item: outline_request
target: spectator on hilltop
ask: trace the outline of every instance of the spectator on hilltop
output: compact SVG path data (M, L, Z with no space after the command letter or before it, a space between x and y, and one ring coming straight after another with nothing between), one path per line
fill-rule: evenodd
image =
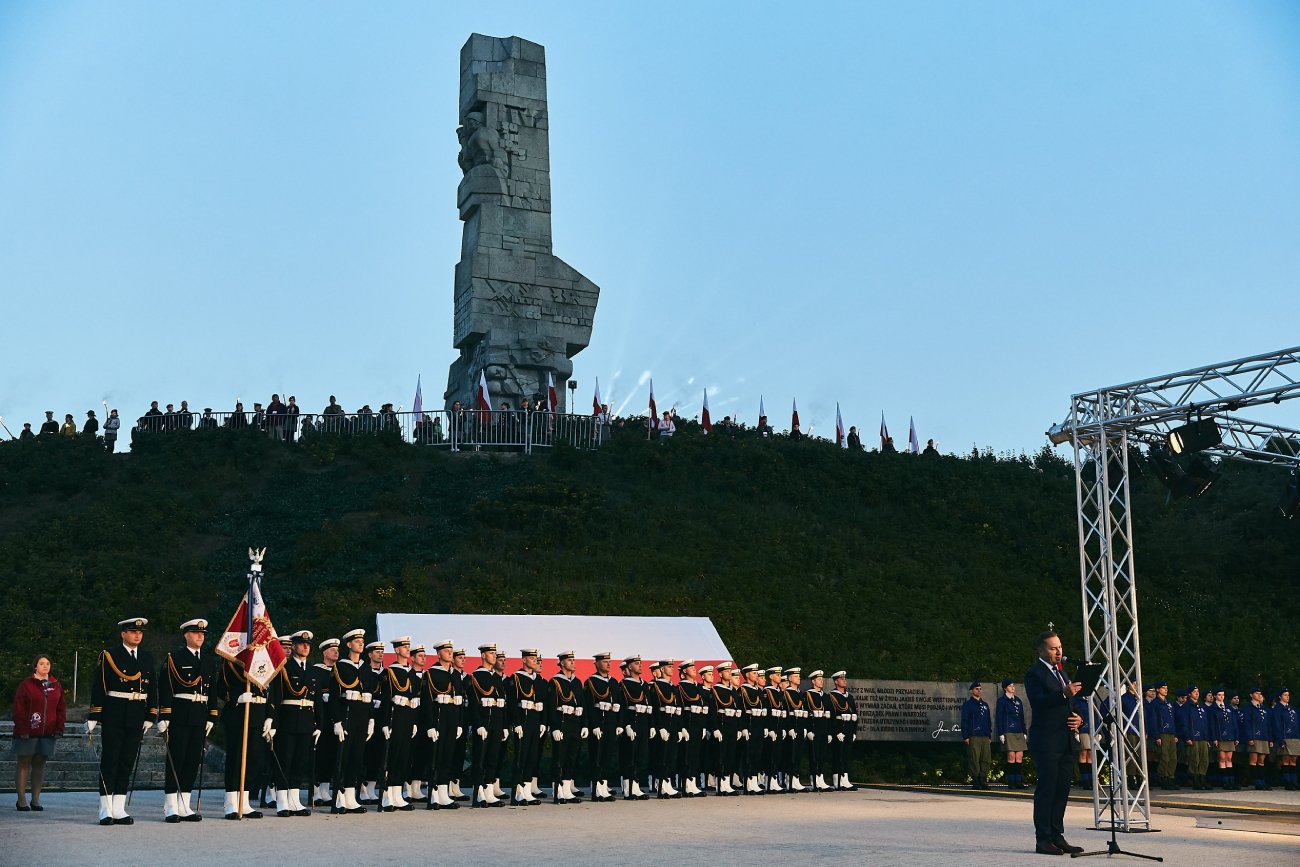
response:
M767 415L760 415L756 429L759 436L765 438L773 436L773 429L768 420Z
M166 410L163 415L162 428L165 432L176 432L179 428L179 420L173 404L169 403L166 406Z
M658 435L661 442L665 441L672 438L676 431L676 426L673 415L668 411L663 411L661 420L658 425Z
M298 429L300 410L295 396L290 395L284 410L287 422L286 427L287 440L293 443L295 431Z
M159 410L157 401L151 401L150 409L142 416L137 428L143 431L156 432L162 430L163 420L163 413Z
M87 418L83 425L81 432L83 436L93 437L97 436L100 426L94 410L87 410Z
M31 428L31 423L24 423L18 438L21 441L30 440L34 440L36 435L33 432Z
M191 430L193 426L193 413L189 410L187 401L182 400L177 415L180 430L185 431Z
M71 438L76 436L77 432L77 428L73 417L70 413L65 415L65 420L59 432L61 436Z
M322 418L323 433L340 433L342 426L342 417L344 413L344 409L338 404L335 396L330 394L328 406L322 411L323 420Z
M269 434L274 439L285 440L286 405L281 402L278 393L273 395L266 408L266 413Z
M847 435L847 445L849 450L863 450L863 446L856 426L851 426Z
M115 445L118 437L121 421L117 409L112 409L104 424L104 441L106 451L111 454L115 451Z
M898 453L892 436L886 438L885 442L882 447L882 452L887 453Z
M210 407L205 407L198 423L198 428L202 430L214 429L218 427L218 423Z
M45 411L46 419L40 428L39 435L43 437L50 436L57 436L59 432L59 424L54 418L54 411Z
M259 402L255 402L253 406L253 411L250 426L256 430L265 430L265 414L263 409L263 405Z
M226 422L226 426L231 429L246 429L248 426L248 420L245 414L242 402L237 401L234 412L231 413Z
M799 441L804 438L804 434L801 432L799 422L796 420L792 420L792 426L789 434L790 440Z
M929 439L925 448L922 452L923 456L939 456L939 453L936 447L933 439Z

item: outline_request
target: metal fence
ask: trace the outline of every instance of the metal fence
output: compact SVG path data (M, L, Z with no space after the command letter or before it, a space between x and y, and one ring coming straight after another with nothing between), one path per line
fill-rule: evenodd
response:
M183 435L196 431L217 430L236 432L259 432L271 438L287 442L307 441L319 437L391 436L411 444L447 449L451 452L493 450L530 452L535 448L548 448L562 442L579 449L593 449L608 441L610 434L609 417L560 414L532 411L442 410L422 413L389 411L371 412L298 414L268 414L260 412L165 413L141 416L132 429L132 437Z

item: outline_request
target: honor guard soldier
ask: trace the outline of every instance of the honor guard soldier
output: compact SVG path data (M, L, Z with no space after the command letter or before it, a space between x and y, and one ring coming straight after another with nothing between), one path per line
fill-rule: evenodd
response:
M808 724L809 715L805 703L805 694L798 689L802 675L800 667L785 668L782 673L788 684L783 690L784 694L788 741L786 748L785 763L785 771L788 777L790 789L795 792L807 791L800 778L804 757L812 732Z
M426 810L457 809L460 805L452 799L449 789L453 776L459 774L457 763L463 760L459 749L459 734L464 730L462 714L464 706L460 675L453 665L454 641L445 639L433 645L438 661L424 673L420 710L420 725L430 748L430 764L428 775L430 789L426 805Z
M462 773L466 765L469 744L472 739L468 724L469 714L468 706L472 691L469 684L469 675L465 670L467 651L463 648L457 648L453 655L453 666L457 674L461 699L461 723L457 730L455 749L456 753L453 779L449 785L449 795L453 801L461 802L470 800L469 796L464 794L460 785Z
M1289 689L1283 686L1273 694L1274 705L1269 709L1270 737L1280 758L1279 770L1281 782L1286 790L1294 791L1300 788L1300 782L1297 778L1297 756L1300 756L1300 717L1289 701Z
M87 724L87 736L93 736L95 728L101 728L100 789L99 825L133 825L133 818L126 813L126 803L144 734L153 726L158 707L158 687L153 677L154 665L151 655L139 647L147 618L128 618L118 622L121 642L100 652L92 685L91 706Z
M730 779L731 773L729 765L724 768L722 750L726 733L722 730L730 721L729 715L724 715L719 704L719 694L728 695L729 707L735 707L734 695L730 695L730 684L720 685L716 668L710 664L698 668L705 710L701 720L703 733L703 741L700 752L700 766L704 775L705 789L712 788L717 795L731 794ZM723 677L727 677L728 671L723 671ZM725 665L729 668L729 663L720 664Z
M263 748L274 726L273 706L268 703L268 691L250 679L241 663L227 657L215 672L213 695L224 703L219 715L224 735L225 759L225 818L231 820L262 818L263 813L251 807L252 782L260 776L264 750L259 747L257 738L263 738Z
M261 742L254 741L250 742L250 751L256 743L256 748L263 754L258 764L258 776L253 780L252 791L260 793L259 806L264 810L277 804L277 780L281 775L277 767L278 759L275 755L275 747L273 739L263 738ZM291 634L277 636L277 642L280 644L284 660L289 661L293 655ZM278 700L276 695L271 692L271 683L268 683L268 701L271 706Z
M581 741L590 735L583 713L583 685L575 675L576 663L574 651L566 650L557 655L560 671L551 679L547 695L548 725L552 740L552 760L553 802L557 804L581 804L581 799L574 790L577 764L580 756Z
M779 780L784 768L783 756L787 738L787 715L782 687L780 686L781 666L774 666L766 669L765 674L767 682L763 691L765 706L768 712L766 741L762 759L762 769L767 778L767 792L778 793L785 791Z
M991 763L991 754L990 747L992 728L992 720L989 707L982 697L982 683L972 681L968 687L969 697L963 704L961 714L961 730L964 737L969 771L972 778L972 786L976 789L988 789L987 780Z
M739 748L743 738L741 701L733 675L738 679L739 673L730 661L724 661L717 666L718 682L708 687L713 703L712 719L716 720L714 730L714 751L718 794L738 796L743 785L738 758ZM709 675L701 670L707 684Z
M849 772L850 746L857 738L858 720L858 710L855 698L848 692L846 671L840 670L832 674L834 689L828 696L832 723L831 729L834 736L832 756L833 775L832 780L832 787L844 791L854 791L858 788L851 782Z
M405 798L402 791L406 780L412 741L418 729L418 710L422 700L416 688L418 684L410 666L411 637L403 636L391 641L397 660L382 672L376 694L378 700L377 723L381 728L384 740L379 775L384 791L381 797L380 809L384 812L402 811L406 813L415 809Z
M643 662L639 654L624 658L620 665L623 677L619 683L618 692L621 696L621 726L614 731L620 737L619 746L620 773L625 800L646 800L650 796L642 791L639 783L647 780L650 770L648 757L651 734L651 717L653 708L647 696L647 686L642 677Z
M474 791L470 807L504 806L504 802L496 797L494 784L499 766L503 735L507 730L505 724L505 702L502 682L494 670L498 651L494 643L479 645L481 666L467 678L469 700L468 709L469 728L473 745L470 769L471 781Z
M334 667L330 684L331 730L338 743L332 788L335 794L331 814L366 813L366 808L357 800L357 788L364 770L364 752L366 741L374 735L373 693L378 681L364 655L365 634L363 629L353 629L341 637L348 654L340 658Z
M688 798L703 797L707 794L699 788L698 779L701 769L701 748L705 734L702 717L707 711L702 687L696 680L696 664L694 660L685 660L678 666L679 680L677 687L680 699L679 706L682 716L678 737L678 768L683 796Z
M522 663L521 668L504 679L504 692L506 700L506 716L515 737L514 787L510 802L512 806L529 806L541 803L536 796L541 791L538 782L542 741L546 730L544 701L547 685L540 675L540 657L537 648L525 648L521 651Z
M828 700L823 691L824 681L824 673L821 669L810 672L809 679L810 688L805 692L805 708L808 714L807 724L809 734L813 735L808 740L808 755L810 786L818 792L831 791L831 787L826 783L825 776L826 761L828 754L828 741L831 739Z
M731 791L727 793L738 796L744 792L743 751L746 744L746 732L743 703L741 698L742 674L734 663L727 663L726 671L720 671L720 686L724 677L734 702L731 715L731 730L724 728L724 740L731 741L730 782Z
M677 765L677 748L682 730L682 715L679 693L671 680L672 660L658 660L651 672L654 678L647 693L653 710L651 723L653 731L650 751L652 768L660 799L682 797L671 782Z
M1023 754L1027 746L1027 731L1022 701L1016 694L1016 687L1011 678L1005 678L1001 685L1002 691L997 700L996 709L996 727L999 741L1006 753L1007 765L1006 773L1008 788L1025 788L1022 771Z
M410 647L410 664L415 694L419 699L420 704L417 708L416 719L417 729L412 741L406 772L406 781L404 785L404 795L406 799L413 802L423 801L427 798L423 788L426 770L429 766L431 745L429 740L419 728L422 718L417 709L423 705L424 687L423 679L427 661L425 646L421 643Z
M301 804L300 791L310 786L314 747L321 734L316 715L316 676L308 661L313 634L305 629L290 635L292 654L271 684L271 697L275 710L275 723L272 729L271 749L274 760L277 817L309 816L312 809Z
M621 702L617 692L618 684L611 676L611 652L605 651L594 655L595 672L585 681L584 691L587 725L591 733L588 741L589 761L593 784L592 797L593 802L611 802L616 799L609 789L609 779L616 770L618 742L616 731L621 709Z
M1188 700L1180 707L1182 739L1185 743L1188 774L1192 788L1196 790L1207 790L1211 788L1206 777L1209 766L1210 732L1209 725L1209 714L1200 700L1200 693L1198 685L1191 685L1184 690Z
M210 700L215 670L213 655L202 651L208 621L194 618L181 625L182 643L165 655L157 680L159 689L158 732L163 737L166 762L164 813L166 823L201 821L202 816L191 807L192 792L202 759L206 738L217 718L218 708Z
M740 695L744 736L741 751L741 761L745 782L744 794L762 794L765 790L760 784L760 776L762 772L761 753L767 743L765 695L759 681L760 675L758 664L752 663L740 669L745 682L740 686Z
M365 653L370 671L373 676L373 691L371 703L372 732L365 745L363 784L357 798L359 804L379 806L381 799L377 790L383 772L382 765L386 744L383 738L373 736L380 729L380 699L377 694L384 675L383 657L385 646L383 642L377 640L368 643L365 647Z
M312 780L314 787L312 802L314 806L330 806L333 802L333 796L329 789L337 758L338 740L333 734L333 721L329 701L334 669L339 657L339 638L330 638L321 642L318 647L322 654L322 662L312 665L313 692L316 697L315 714L315 729L323 732L323 737L315 739Z

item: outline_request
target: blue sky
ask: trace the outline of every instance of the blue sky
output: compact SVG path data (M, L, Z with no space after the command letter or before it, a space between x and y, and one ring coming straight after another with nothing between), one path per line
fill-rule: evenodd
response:
M443 3L14 3L0 4L0 413L13 431L50 409L78 417L106 400L133 419L154 399L222 410L287 390L314 411L334 392L345 407L411 402L417 374L436 403L451 361L452 276L461 238L455 203L458 51L471 32L526 37L547 47L555 252L602 287L591 346L574 360L582 406L596 378L615 407L643 408L650 374L659 404L693 416L707 387L712 411L753 421L761 394L774 420L784 421L796 396L804 425L829 434L838 400L846 421L874 434L882 411L901 442L909 416L946 451L1036 449L1075 391L1300 344L1300 5L1293 3L491 3L462 13Z

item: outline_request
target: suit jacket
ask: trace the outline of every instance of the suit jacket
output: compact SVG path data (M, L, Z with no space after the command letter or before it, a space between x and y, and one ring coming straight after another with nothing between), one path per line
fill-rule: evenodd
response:
M1059 756L1074 749L1074 736L1067 726L1067 720L1071 712L1071 703L1060 683L1046 664L1039 660L1026 672L1024 680L1026 694L1034 714L1028 736L1029 750L1036 755Z

